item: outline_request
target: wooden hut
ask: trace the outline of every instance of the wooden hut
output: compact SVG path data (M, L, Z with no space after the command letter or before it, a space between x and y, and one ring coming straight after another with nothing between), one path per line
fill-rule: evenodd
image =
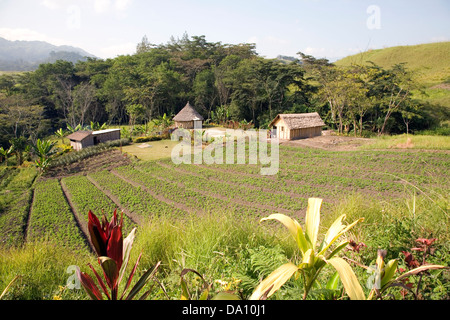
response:
M93 146L94 144L94 139L92 133L92 131L77 131L67 136L67 137L70 141L70 143L74 150L81 150L81 149L86 147Z
M308 138L322 135L322 128L325 124L318 113L314 112L315 113L287 114L281 114L277 115L275 119L271 122L269 126L272 131L272 137L277 137L280 139L293 140L295 139Z
M175 121L175 126L179 128L190 129L194 129L194 127L200 127L204 118L196 111L192 105L188 102L184 108L173 118L174 123Z
M66 137L70 140L70 143L74 150L80 150L84 148L109 141L120 140L120 129L106 129L108 130L92 131L78 131L71 134Z
M120 129L107 129L105 130L93 131L92 133L94 141L94 144L103 143L109 141L119 140L121 136L120 133Z

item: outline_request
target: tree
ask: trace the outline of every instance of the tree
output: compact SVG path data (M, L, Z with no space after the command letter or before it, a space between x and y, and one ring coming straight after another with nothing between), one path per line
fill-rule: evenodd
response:
M95 87L89 83L85 82L76 85L72 93L73 97L72 109L68 114L70 121L71 125L77 124L81 124L81 126L84 126L86 115L88 111L91 107L95 99Z
M62 128L59 128L55 133L55 135L61 139L61 144L64 144L64 138L66 134Z
M132 125L132 130L130 131L133 131L135 124L138 118L142 116L144 113L144 107L140 104L131 104L126 107L127 113L129 117L129 123L131 127Z
M23 153L26 149L28 144L27 139L23 136L19 136L21 137L14 138L10 140L10 143L16 156L18 166L22 165L23 161Z
M146 35L145 34L141 41L137 46L136 49L136 53L138 54L147 52L151 50L155 45L150 43Z
M0 155L5 158L5 163L7 167L8 165L8 157L12 154L13 150L13 147L11 146L8 148L6 148L0 147ZM3 159L0 160L3 161Z
M405 68L404 63L394 65L391 69L381 70L376 80L378 82L376 86L378 90L378 95L381 102L381 107L384 112L384 119L379 132L380 135L385 133L388 121L393 113L400 111L402 107L408 104L411 97L412 90L417 89L418 85L413 79L413 73Z
M54 154L54 150L53 149L56 143L57 142L52 142L49 140L44 140L38 139L35 144L32 145L33 148L35 153L39 158L39 159L35 161L36 164L39 169L43 172L47 169L50 163L50 159L53 154Z

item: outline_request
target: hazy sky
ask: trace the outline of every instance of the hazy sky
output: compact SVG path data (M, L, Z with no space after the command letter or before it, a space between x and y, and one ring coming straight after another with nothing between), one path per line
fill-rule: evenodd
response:
M367 50L399 45L409 45L440 41L450 41L450 0L409 1L397 0L271 0L226 0L220 1L208 0L159 0L0 0L0 36L10 40L42 40L58 45L71 45L79 47L101 58L112 58L121 54L134 54L137 44L145 34L151 43L159 44L168 42L171 36L181 38L186 31L189 36L205 35L207 41L233 44L244 43L255 43L257 53L270 59L280 55L296 56L299 51L318 57L325 57L331 60Z

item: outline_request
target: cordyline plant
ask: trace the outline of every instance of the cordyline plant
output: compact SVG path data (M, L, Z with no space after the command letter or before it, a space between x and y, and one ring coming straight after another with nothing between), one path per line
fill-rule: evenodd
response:
M103 300L102 291L109 300L114 300L123 299L130 300L134 298L155 274L161 262L158 262L154 268L146 271L126 296L125 295L129 288L134 275L137 269L142 253L139 256L134 267L129 276L122 294L118 295L119 286L124 276L130 256L132 246L135 236L136 229L135 227L124 240L122 235L123 213L118 221L116 209L110 223L104 214L101 223L95 214L89 211L89 217L88 226L91 242L98 256L98 262L102 269L106 284L91 264L88 264L95 276L99 286L97 286L91 277L86 273L77 270L77 275L80 282L91 299L96 300ZM142 295L139 299L144 299L150 294L151 289Z
M350 243L346 239L332 248L331 247L343 234L349 230L359 222L363 220L362 218L346 226L342 224L345 215L340 216L331 226L328 230L319 246L317 246L317 241L320 219L320 209L323 199L313 198L308 199L308 206L305 219L305 229L303 229L298 222L282 214L273 214L266 218L261 219L261 221L270 220L277 220L283 224L289 231L295 240L301 255L302 261L297 265L291 262L285 264L274 271L256 287L249 300L256 300L265 299L269 297L274 293L287 281L294 275L302 277L304 284L304 290L303 299L306 299L309 292L315 282L323 267L329 264L335 268L341 280L348 295L351 299L360 300L364 299L364 293L350 265L343 259L335 256Z
M389 288L399 286L412 292L417 299L418 290L415 295L410 288L402 282L405 279L410 276L420 274L420 279L421 279L424 271L440 269L449 269L443 265L425 264L421 266L418 264L409 264L417 267L395 278L394 277L397 270L398 263L398 259L392 259L385 264L384 259L386 255L386 250L378 250L376 264L375 276L373 280L375 280L372 285L371 283L372 289L367 299L369 300L378 299L382 299L382 295ZM417 239L420 240L428 240L426 239Z

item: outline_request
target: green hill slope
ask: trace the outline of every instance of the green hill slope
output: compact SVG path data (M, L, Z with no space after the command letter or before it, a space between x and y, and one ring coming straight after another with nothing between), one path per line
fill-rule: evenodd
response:
M408 46L400 46L374 50L370 50L362 53L346 57L335 62L336 65L366 64L370 61L382 67L388 68L395 64L402 63L406 63L407 67L417 73L417 80L427 88L428 97L423 98L424 100L450 108L450 42L439 42Z

